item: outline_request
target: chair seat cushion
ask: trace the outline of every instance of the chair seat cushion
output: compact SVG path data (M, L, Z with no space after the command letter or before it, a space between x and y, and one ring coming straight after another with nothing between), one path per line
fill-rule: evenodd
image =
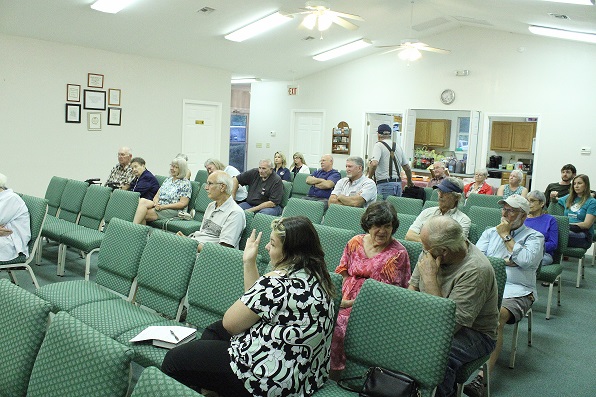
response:
M88 281L80 280L68 281L48 284L41 287L36 291L36 295L43 299L52 303L54 312L63 311L69 312L76 307L93 302L121 299L118 295L99 285Z
M102 241L105 235L104 233L99 231L80 226L62 235L60 242L66 245L87 252L100 247Z
M50 239L56 241L60 241L61 236L66 233L73 230L78 226L71 222L49 216L46 216L42 232L42 236Z
M563 252L564 257L565 256L569 256L575 258L583 258L587 250L582 248L572 247L567 247Z
M4 265L17 264L24 263L28 260L27 259L24 254L19 254L17 257L11 260L7 261L0 261L0 266Z
M187 236L192 233L199 230L201 226L202 222L194 220L172 220L167 225L167 230L175 233L179 231L183 233L183 234Z
M542 266L537 276L537 280L544 281L549 283L553 283L562 273L563 268L562 265L556 264L546 266Z
M346 390L337 385L335 381L328 380L323 387L313 394L313 396L322 397L326 396L333 397L339 397L341 396L352 397L356 395L354 392Z

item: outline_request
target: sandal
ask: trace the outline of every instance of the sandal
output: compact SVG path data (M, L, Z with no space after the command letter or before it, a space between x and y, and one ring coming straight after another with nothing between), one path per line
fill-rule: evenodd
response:
M549 287L550 285L550 283L546 282L542 282L541 285L545 287ZM553 284L553 286L558 286L558 281L555 281Z

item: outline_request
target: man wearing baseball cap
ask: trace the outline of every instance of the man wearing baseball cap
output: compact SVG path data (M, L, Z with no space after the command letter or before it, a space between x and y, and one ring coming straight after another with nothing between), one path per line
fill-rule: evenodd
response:
M498 202L502 207L502 216L501 223L495 227L485 230L476 245L485 255L505 259L507 278L500 312L496 346L489 361L489 372L494 366L500 353L503 341L503 329L506 324L514 324L522 319L531 307L536 297L536 272L543 258L544 242L544 236L540 233L523 225L530 210L528 199L516 194ZM465 386L464 392L470 397L483 396L483 375L479 374L471 383Z
M372 155L369 160L368 178L375 177L377 186L377 194L382 194L384 200L390 195L401 196L402 191L400 165L406 174L408 186L413 186L412 175L408 161L402 149L396 142L392 142L392 128L387 124L380 124L377 130L378 138L378 142L374 144Z

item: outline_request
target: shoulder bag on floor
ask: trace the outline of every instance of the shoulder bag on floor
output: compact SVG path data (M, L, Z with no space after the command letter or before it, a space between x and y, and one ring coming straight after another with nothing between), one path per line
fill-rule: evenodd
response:
M362 379L362 377L347 378L341 379L338 383L339 386L347 390L358 392L360 397L419 397L420 393L415 380L408 375L400 372L391 371L378 367L370 367L364 377L365 379L362 388L358 390L346 384L346 382L351 380Z

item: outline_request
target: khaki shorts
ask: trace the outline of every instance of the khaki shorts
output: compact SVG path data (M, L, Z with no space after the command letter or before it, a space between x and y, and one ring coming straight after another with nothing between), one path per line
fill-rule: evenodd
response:
M512 315L513 318L509 318L508 324L514 324L518 322L525 316L527 312L531 307L535 299L534 298L532 293L523 297L505 298L502 301L502 307L506 308Z

